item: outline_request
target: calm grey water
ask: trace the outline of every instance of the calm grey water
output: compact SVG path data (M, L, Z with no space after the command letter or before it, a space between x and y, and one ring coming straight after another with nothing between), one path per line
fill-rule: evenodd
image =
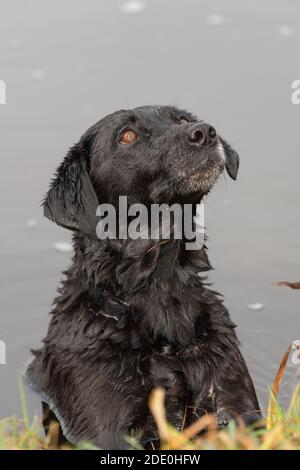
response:
M299 199L300 162L299 145L300 106L291 104L291 82L300 78L300 6L298 0L253 0L249 2L238 0L147 0L136 13L123 9L125 1L33 0L0 0L0 78L7 84L7 105L0 105L0 218L1 222L0 245L0 338L7 344L7 365L0 365L0 416L20 411L16 377L30 358L29 348L37 347L47 328L49 309L63 270L69 264L70 254L57 252L53 246L56 242L68 242L71 234L42 218L40 202L55 168L69 147L89 125L113 110L145 104L177 104L187 107L212 124L239 150L241 158L240 176L237 183L220 184L206 202L206 220L210 257L215 269L210 278L224 295L234 320L238 325L238 334L262 404L266 404L267 388L275 374L278 362L291 341L300 338L299 312L300 292L272 286L272 281L280 279L300 280ZM296 370L290 365L283 389L283 396L288 394ZM32 414L39 411L38 399L27 391L28 406ZM247 307L254 303L263 303L263 309L254 311ZM28 227L32 218L38 223L35 227Z

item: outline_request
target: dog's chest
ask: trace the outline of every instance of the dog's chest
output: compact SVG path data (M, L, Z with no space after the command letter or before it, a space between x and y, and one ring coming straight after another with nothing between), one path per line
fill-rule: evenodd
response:
M133 318L139 334L143 341L152 345L153 349L162 354L168 354L173 350L179 349L189 344L195 340L204 340L210 335L211 329L211 322L209 310L206 305L200 305L198 301L186 298L178 299L174 302L174 298L162 297L157 296L157 298L152 298L149 302L138 305L135 304L132 313Z
M133 348L140 347L148 347L162 354L169 354L173 351L188 345L195 340L206 340L212 331L212 324L209 306L196 296L190 295L189 292L179 295L175 292L171 293L157 290L149 292L132 298L118 299L109 295L104 291L89 303L89 310L97 316L107 320L115 325L116 331L124 330L126 336L131 338Z

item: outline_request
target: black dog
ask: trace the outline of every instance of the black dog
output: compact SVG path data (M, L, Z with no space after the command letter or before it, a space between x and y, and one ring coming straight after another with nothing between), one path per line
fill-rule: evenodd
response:
M249 424L261 416L253 385L241 353L233 324L218 294L207 288L199 274L210 269L205 247L197 251L185 250L185 240L99 240L96 235L96 209L100 202L112 203L117 208L119 195L127 195L129 204L142 203L148 207L154 203L198 203L210 190L225 167L234 180L238 174L239 156L216 132L214 128L184 111L165 106L150 106L112 113L90 128L69 152L57 172L44 203L45 216L59 225L75 231L73 239L75 253L56 300L49 329L42 348L34 353L35 358L27 370L28 380L42 395L59 420L65 437L73 443L86 440L104 449L120 448L124 445L123 436L132 432L139 433L144 444L159 438L147 406L149 393L156 385L166 389L166 406L168 418L174 426L180 427L207 412L214 412L219 426L226 426L230 419L240 416Z

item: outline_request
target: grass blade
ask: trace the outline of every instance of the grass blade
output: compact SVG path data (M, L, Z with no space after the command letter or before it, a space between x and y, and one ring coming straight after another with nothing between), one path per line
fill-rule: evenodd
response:
M22 413L23 418L25 426L28 428L29 426L29 419L27 407L26 402L26 398L25 391L24 389L22 380L18 374L17 376L17 380L20 397Z

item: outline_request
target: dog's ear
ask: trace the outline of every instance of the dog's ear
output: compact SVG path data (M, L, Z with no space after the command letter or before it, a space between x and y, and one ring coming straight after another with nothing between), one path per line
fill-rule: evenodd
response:
M226 169L230 177L234 180L236 180L239 168L239 156L238 154L224 139L220 138L221 143L223 147L226 159L225 164Z
M96 231L97 220L96 215L96 210L99 204L98 200L88 173L89 169L89 146L83 137L78 143L71 148L63 161L56 171L56 175L51 183L50 188L43 202L44 215L52 221L59 225L69 229L83 232L94 238L97 238Z

